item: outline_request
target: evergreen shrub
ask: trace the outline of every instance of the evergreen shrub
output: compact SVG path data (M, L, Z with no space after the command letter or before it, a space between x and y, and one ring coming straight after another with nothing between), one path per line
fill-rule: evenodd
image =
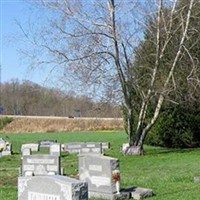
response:
M199 147L200 145L200 108L197 106L191 106L179 105L177 106L165 107L162 111L159 118L149 134L148 134L145 143L151 145L169 147L179 148L192 147Z

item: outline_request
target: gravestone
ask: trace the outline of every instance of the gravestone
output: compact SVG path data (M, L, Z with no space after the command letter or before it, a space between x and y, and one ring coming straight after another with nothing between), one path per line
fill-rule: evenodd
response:
M71 143L67 143L63 144L63 151L70 153L80 153L80 149L82 148L82 144L85 144L83 143L77 142L73 142Z
M28 156L32 154L32 152L30 148L23 148L22 151L22 156ZM23 157L22 158L23 160Z
M39 151L39 144L31 143L29 144L22 144L21 148L21 152L23 152L23 149L28 148L32 150L30 151Z
M67 177L56 175L54 176L42 176L22 177L18 177L18 200L88 200L88 190L87 183L74 179Z
M126 152L126 151L130 145L128 144L130 143L124 143L123 145L122 143L121 150L122 153Z
M101 142L102 146L102 149L105 150L110 149L110 142Z
M61 154L61 145L58 143L53 143L55 144L51 144L50 147L50 155L60 156Z
M83 154L87 153L86 154L90 153L88 154L102 154L102 143L92 142L84 142L86 143L80 142L81 143L77 142L73 142L71 143L66 143L62 145L62 151L70 153L76 153L80 154L79 153ZM106 145L105 143L104 145Z
M89 143L84 143L81 145L80 154L97 154L101 155L102 153L102 145L101 143L87 142Z
M50 148L50 144L51 145L58 142L56 141L58 140L41 140L39 141L38 142L39 146L39 150L41 148Z
M115 197L119 195L118 193L120 189L119 181L120 177L119 166L119 160L115 158L103 156L103 155L99 156L89 155L83 155L79 156L79 176L80 180L85 181L88 183L88 187L89 197L94 197L108 199L115 199Z
M49 155L31 155L27 156L23 156L22 162L22 166L21 171L22 176L30 176L35 175L33 176L44 175L60 175L61 173L60 162L60 158L59 156Z
M12 144L11 144L2 138L0 138L0 158L2 156L11 155L12 153Z

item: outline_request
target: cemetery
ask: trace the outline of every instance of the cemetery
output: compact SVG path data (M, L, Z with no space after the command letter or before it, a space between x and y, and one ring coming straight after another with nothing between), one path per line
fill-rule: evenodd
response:
M1 30L0 97L0 200L124 200L128 199L139 200L145 199L156 200L200 200L200 80L200 47L200 0L160 0L156 1L142 0L102 0L98 1L74 0L57 0L17 1L1 0Z
M93 199L141 199L145 198L150 199L175 199L198 199L199 187L199 175L198 162L194 162L200 154L200 150L186 151L175 151L171 153L168 149L155 147L146 146L146 155L139 158L138 157L124 156L120 149L126 147L126 138L124 132L110 132L106 133L92 132L77 133L59 133L59 135L51 133L31 134L27 137L27 134L2 134L1 137L6 138L6 142L12 146L12 154L0 157L0 199L5 200L13 200L18 198L18 200L64 200L68 199L73 200L78 199L82 200Z

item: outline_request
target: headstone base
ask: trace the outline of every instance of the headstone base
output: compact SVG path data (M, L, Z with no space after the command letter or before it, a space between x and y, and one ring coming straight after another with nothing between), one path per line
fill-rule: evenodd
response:
M116 194L118 193L112 194L107 193L93 192L89 191L88 194L89 194L89 198L100 198L108 200L112 200L123 199L123 198L125 199L130 198L129 193L124 193Z
M122 196L125 196L125 194L131 198L137 200L144 199L142 198L152 197L154 194L152 189L143 188L137 187L133 187L126 189L122 189L121 192Z

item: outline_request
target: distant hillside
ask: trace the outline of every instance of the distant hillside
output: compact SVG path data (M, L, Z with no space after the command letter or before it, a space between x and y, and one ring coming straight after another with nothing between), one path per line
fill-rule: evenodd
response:
M74 93L66 92L62 91L57 88L47 88L31 82L29 81L20 82L17 80L13 80L10 82L1 84L1 101L0 108L3 109L3 113L7 115L20 115L43 116L62 116L67 117L71 116L76 117L106 117L115 118L122 117L120 106L112 104L112 101L104 97L104 100L95 101L95 100L86 96L82 95L78 95Z

